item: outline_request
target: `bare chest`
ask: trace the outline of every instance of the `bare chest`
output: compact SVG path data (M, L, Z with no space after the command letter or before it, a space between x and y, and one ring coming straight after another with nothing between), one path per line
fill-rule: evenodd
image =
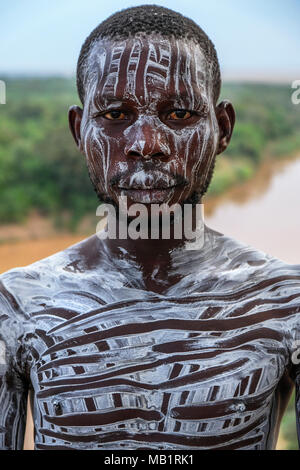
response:
M38 333L37 360L32 370L32 377L38 409L43 416L44 427L40 431L44 439L73 440L80 446L90 436L89 445L110 446L122 441L138 441L150 433L157 446L162 440L172 448L180 442L187 446L206 447L227 445L228 432L234 441L250 433L257 442L263 438L277 385L286 367L287 356L284 345L284 334L276 317L272 313L272 305L259 311L255 306L239 314L233 301L223 302L201 295L176 299L166 299L128 300L116 302L76 314L70 310L54 320ZM45 326L45 317L38 320Z

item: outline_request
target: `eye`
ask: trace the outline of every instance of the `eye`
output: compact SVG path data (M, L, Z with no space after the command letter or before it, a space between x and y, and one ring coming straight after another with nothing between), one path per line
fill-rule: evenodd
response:
M193 114L189 111L182 109L184 110L175 110L171 112L168 116L168 119L173 120L184 120L189 119L192 115Z
M102 115L107 119L112 120L122 120L126 119L125 113L119 110L112 110Z

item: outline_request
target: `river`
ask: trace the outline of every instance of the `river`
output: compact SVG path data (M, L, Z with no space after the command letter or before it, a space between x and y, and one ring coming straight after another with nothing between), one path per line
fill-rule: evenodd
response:
M284 261L290 264L300 264L300 219L299 215L300 197L300 157L277 163L272 175L272 168L268 165L261 169L256 179L231 191L217 201L217 205L210 215L205 216L206 224L218 231L237 239Z

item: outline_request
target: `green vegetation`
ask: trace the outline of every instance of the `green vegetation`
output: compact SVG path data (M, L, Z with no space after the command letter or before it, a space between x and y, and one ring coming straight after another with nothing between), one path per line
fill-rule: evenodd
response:
M24 79L20 80L6 80L7 86L7 104L0 107L0 192L1 196L0 213L0 222L22 222L32 209L37 209L40 213L54 217L58 226L61 222L61 215L67 211L71 216L69 222L71 228L75 228L80 219L88 212L94 212L97 205L97 199L89 180L84 158L77 150L68 128L67 114L68 108L71 104L79 104L73 80L61 79Z
M297 437L296 423L295 410L295 393L294 391L290 401L282 421L281 428L281 433L283 438L286 442L286 450L297 450L299 449Z
M32 209L55 218L57 225L62 224L62 214L69 214L69 228L75 229L82 216L90 212L94 213L98 201L90 183L84 157L77 150L68 128L67 117L68 107L72 104L79 104L75 86L75 80L60 78L32 79L12 79L1 77L5 79L7 86L7 105L0 105L0 223L23 222ZM253 176L258 166L267 155L272 158L277 158L300 148L300 137L298 131L300 124L299 108L291 103L291 90L289 86L274 86L247 84L224 84L222 91L222 98L230 99L235 105L237 121L231 144L225 153L217 159L216 168L208 195L220 194L233 185Z
M236 124L231 142L225 153L217 159L216 167L213 179L207 195L218 195L235 184L252 177L259 166L266 158L277 158L286 156L300 149L300 108L291 103L291 88L287 85L235 84L224 84L221 99L228 99L233 102L236 112Z

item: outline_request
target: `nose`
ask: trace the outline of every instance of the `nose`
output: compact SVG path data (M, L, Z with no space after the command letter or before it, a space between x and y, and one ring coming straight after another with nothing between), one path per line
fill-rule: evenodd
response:
M136 123L131 130L130 134L128 136L128 142L125 148L125 153L127 157L138 158L142 158L146 160L155 159L167 159L170 155L170 149L164 132L156 128L155 123L149 121L141 123Z

